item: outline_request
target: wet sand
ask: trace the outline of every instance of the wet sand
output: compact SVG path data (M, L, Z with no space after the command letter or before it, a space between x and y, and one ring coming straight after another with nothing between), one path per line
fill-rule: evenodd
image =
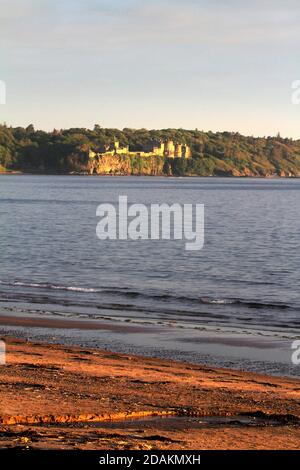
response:
M30 315L25 315L20 305L18 311L11 307L10 314L4 314L0 310L0 335L11 336L35 342L55 343L88 348L95 348L127 354L132 354L192 363L244 370L267 375L273 375L299 378L299 367L293 366L291 360L291 346L292 338L288 336L283 337L267 332L254 331L248 332L206 328L181 328L171 323L152 323L146 320L136 321L131 319L103 317L91 318L87 314L75 315L71 312L57 312L50 314L38 314L33 311Z
M274 377L225 369L211 368L198 365L83 348L24 341L6 337L7 349L7 364L0 367L0 448L13 447L35 449L271 449L298 449L300 445L300 381L295 379Z
M143 328L134 326L110 324L102 321L89 319L90 320L84 320L60 319L46 318L18 316L7 316L0 314L0 325L11 326L19 326L29 328L29 327L36 328L63 329L98 330L105 330L119 332L128 332L135 333L140 332Z

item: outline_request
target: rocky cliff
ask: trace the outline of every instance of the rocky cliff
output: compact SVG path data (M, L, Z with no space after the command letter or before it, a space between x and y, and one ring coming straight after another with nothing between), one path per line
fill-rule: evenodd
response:
M87 169L90 174L107 175L164 175L164 158L155 156L146 158L140 157L118 156L103 156L90 159L87 166Z

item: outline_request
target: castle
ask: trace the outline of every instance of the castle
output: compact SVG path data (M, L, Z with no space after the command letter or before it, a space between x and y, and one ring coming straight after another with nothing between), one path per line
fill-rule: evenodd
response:
M129 147L130 146L120 147L119 141L115 141L113 145L102 145L98 146L97 152L90 149L89 152L89 157L91 158L109 156L129 156L150 157L157 156L173 158L191 158L191 150L189 146L171 141L154 141L144 146L142 151L131 151Z

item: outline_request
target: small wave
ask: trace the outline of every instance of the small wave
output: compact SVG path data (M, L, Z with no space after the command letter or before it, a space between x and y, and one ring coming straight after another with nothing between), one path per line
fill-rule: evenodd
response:
M101 292L101 290L100 289L88 288L82 287L66 286L51 286L51 288L59 290L63 290L79 292L92 293Z
M100 287L89 287L69 286L47 283L16 281L10 282L0 281L1 285L15 286L53 290L70 291L80 293L100 293L106 295L122 297L133 299L137 298L153 300L164 302L178 302L186 304L192 304L197 305L201 304L205 305L226 306L240 306L253 309L274 309L283 310L296 308L289 305L281 303L272 303L236 298L199 297L189 296L184 296L168 292L161 293L151 292L144 292L132 290L125 287L116 287L116 288L104 286Z
M264 302L251 301L239 299L217 299L205 298L201 298L200 301L205 304L216 304L227 305L225 304L234 305L239 305L244 306L249 308L262 309L266 308L271 309L287 309L292 308L288 305L284 304L279 304Z
M219 304L223 305L230 304L235 304L236 302L235 300L231 299L217 299L203 298L199 298L200 302L204 304Z
M10 283L2 281L0 281L1 284L11 286L16 286L32 288L48 289L59 290L69 291L80 292L91 293L102 292L102 290L100 289L91 288L85 287L69 286L65 286L48 283L44 283L28 282L15 281Z
M102 291L109 294L115 294L132 298L139 297L152 299L164 301L177 301L187 303L213 305L238 305L250 308L261 309L267 308L268 309L288 309L292 308L290 305L278 303L273 303L263 302L233 298L221 298L199 297L185 296L168 293L157 294L145 293L115 289L109 289Z

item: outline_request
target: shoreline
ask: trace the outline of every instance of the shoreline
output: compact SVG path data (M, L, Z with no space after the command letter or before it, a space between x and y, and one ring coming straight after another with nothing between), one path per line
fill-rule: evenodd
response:
M295 180L300 179L300 176L282 176L278 175L266 176L252 175L254 176L244 175L184 175L180 176L172 175L171 176L165 175L151 175L147 174L133 175L128 175L118 174L110 175L106 173L101 174L79 173L24 173L21 171L10 171L6 172L0 172L0 176L4 175L15 176L81 176L98 177L105 178L103 177L111 178L115 177L120 178L165 178L169 179L198 178L212 179L219 178L229 179L228 178L240 179L244 179L275 180L281 180L285 179L290 180Z
M48 173L28 172L24 172L16 170L12 171L0 172L0 176L4 175L21 176L77 176L100 177L105 177L109 178L116 177L134 177L141 178L139 177L150 178L179 179L190 178L198 178L213 179L220 178L229 179L227 178L241 179L278 180L288 179L286 180L300 179L300 176L286 176L274 175L266 176L252 175L254 176L246 175L182 175L178 176L174 175L167 175L131 174L109 174L105 173L101 174L79 173Z
M0 312L0 334L16 337L30 341L36 341L73 347L81 346L87 348L93 348L109 350L118 353L133 354L146 358L156 358L221 368L239 370L277 377L292 377L299 378L299 367L293 366L291 362L291 347L292 337L282 336L272 332L235 330L207 328L177 327L171 323L152 323L148 321L135 321L131 319L110 318L106 317L94 318L55 315L26 315L11 311L10 314Z
M130 353L145 357L154 357L173 361L190 362L195 364L239 370L281 377L299 377L298 367L291 365L291 339L279 337L275 334L263 335L258 331L247 334L243 331L237 332L205 328L199 329L177 328L168 323L164 325L147 322L138 322L109 318L89 318L54 316L26 316L22 314L6 315L0 313L0 334L17 337L21 339L71 346L80 346L111 350L117 353Z
M298 448L300 436L300 381L296 379L265 376L259 374L119 353L90 348L74 347L36 342L29 342L11 337L3 337L7 346L7 364L0 367L0 448L22 446L34 449L191 449L241 449Z

